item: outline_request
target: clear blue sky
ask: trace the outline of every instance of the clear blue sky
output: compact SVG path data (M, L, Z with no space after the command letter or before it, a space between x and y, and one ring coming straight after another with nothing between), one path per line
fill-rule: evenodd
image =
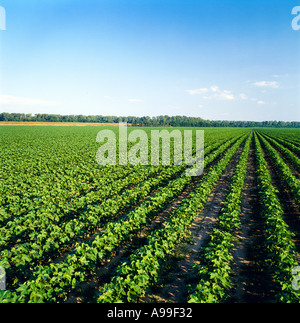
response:
M194 116L212 120L269 120L300 121L300 31L292 30L292 8L300 5L300 1L276 0L206 0L49 0L0 0L0 5L6 9L6 31L0 31L0 61L1 67L0 112L46 113L70 114L155 116L164 114Z

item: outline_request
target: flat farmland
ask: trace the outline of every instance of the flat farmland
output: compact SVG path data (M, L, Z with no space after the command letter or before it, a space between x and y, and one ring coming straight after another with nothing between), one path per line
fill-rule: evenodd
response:
M272 302L299 303L300 223L299 203L300 199L300 133L299 129L247 128L201 128L204 132L204 171L200 176L186 177L186 165L98 165L96 158L100 143L96 141L98 131L105 129L118 133L118 128L114 126L79 127L62 125L58 127L21 125L0 127L1 154L0 193L0 266L5 274L6 289L0 291L0 303L252 303L267 303ZM140 129L150 136L154 127L129 127L128 132ZM170 131L197 130L194 128L165 128Z

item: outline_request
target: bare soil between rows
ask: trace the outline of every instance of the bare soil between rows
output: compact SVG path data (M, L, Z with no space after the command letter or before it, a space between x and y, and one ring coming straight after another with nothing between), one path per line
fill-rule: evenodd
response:
M258 196L258 191L255 164L254 144L252 143L250 149L244 188L242 194L241 212L240 217L242 225L240 230L236 234L238 240L235 244L233 252L234 262L233 270L235 274L235 285L231 292L228 302L239 303L261 303L270 302L272 298L271 293L271 279L268 275L264 262L264 250L261 248L264 237L264 229L263 220L260 214L261 212L260 202Z

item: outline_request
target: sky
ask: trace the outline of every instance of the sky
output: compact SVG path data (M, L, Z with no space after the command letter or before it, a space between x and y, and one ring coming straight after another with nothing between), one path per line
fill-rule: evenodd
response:
M293 7L300 6L300 0L208 0L52 0L0 0L0 6L5 9L5 30L0 30L0 112L97 115L136 116L180 115L198 117L209 120L284 121L300 121L300 30L292 29L292 21L298 17L292 14Z

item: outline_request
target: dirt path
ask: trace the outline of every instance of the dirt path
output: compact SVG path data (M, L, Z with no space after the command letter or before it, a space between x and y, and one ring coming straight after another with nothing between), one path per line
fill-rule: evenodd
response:
M270 287L270 278L266 274L266 269L263 262L264 256L263 251L260 247L264 238L263 221L260 215L260 204L258 198L258 192L255 169L255 163L254 146L252 141L249 157L245 181L245 185L243 191L241 214L240 214L242 226L240 231L236 235L239 241L235 243L235 247L233 252L234 262L233 270L235 274L235 286L228 302L243 303L259 303L266 302L271 296L269 295Z

